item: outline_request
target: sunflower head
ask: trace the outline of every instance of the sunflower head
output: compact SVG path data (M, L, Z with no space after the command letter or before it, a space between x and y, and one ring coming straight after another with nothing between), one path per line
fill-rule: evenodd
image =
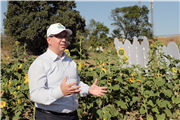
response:
M101 68L101 71L105 73L106 75L106 69L105 68Z
M64 49L66 50L64 52L68 55L66 56L70 56L70 53L68 49Z
M1 101L1 108L7 107L6 106L6 102L5 101Z
M172 70L174 73L177 73L177 71L175 67L173 67Z
M81 66L82 67L80 62L78 62L78 70L81 70Z
M129 60L128 56L126 55L123 56L123 61L126 62Z
M118 52L118 54L122 56L123 54L124 56L125 52L124 48L119 48L117 52Z
M1 90L1 96L5 93L3 92L5 91Z

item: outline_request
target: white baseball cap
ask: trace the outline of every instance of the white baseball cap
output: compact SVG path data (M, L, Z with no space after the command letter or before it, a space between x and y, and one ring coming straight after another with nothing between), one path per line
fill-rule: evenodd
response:
M70 34L71 36L72 32L70 29L66 29L65 26L64 26L60 23L54 23L56 24L51 24L47 31L47 37L49 37L51 35L55 35L61 33L62 31L66 31L69 36Z

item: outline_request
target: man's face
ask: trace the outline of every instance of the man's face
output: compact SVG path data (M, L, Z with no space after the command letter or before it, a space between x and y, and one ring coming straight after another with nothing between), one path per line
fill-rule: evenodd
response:
M61 53L59 52L64 52L64 51L67 47L67 42L68 40L66 31L64 31L56 35L52 35L47 38L47 39L49 46L50 49L57 54Z

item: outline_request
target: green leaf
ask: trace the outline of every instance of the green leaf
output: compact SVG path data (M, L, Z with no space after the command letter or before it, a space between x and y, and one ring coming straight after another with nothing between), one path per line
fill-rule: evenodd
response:
M163 78L162 80L158 81L160 80L154 80L155 84L159 87L164 85L165 84L165 80Z
M97 104L101 109L102 101L101 99L97 99L96 102Z
M153 120L153 117L149 115L146 116L147 120Z
M180 98L176 98L175 96L171 96L173 97L171 98L173 103L178 104L180 103Z
M162 107L167 107L165 106L169 104L169 101L165 100L161 102L162 101L156 100L156 104L157 103L159 107L164 108Z
M153 100L149 100L147 103L147 104L152 106L153 108L154 105L152 101Z
M171 84L169 82L167 85L170 89L175 87Z
M167 116L171 117L172 114L171 111L167 108L164 110L167 115Z
M102 116L106 119L104 120L110 120L111 116L111 114L105 114Z
M172 92L170 89L168 89L162 92L166 95L166 96L171 97L173 93Z
M152 108L152 111L157 113L158 115L159 113L157 106L154 108Z
M141 99L140 97L134 96L133 95L132 101L135 102Z
M86 72L86 77L91 76L95 75L94 74L93 72Z
M79 57L75 55L74 55L70 57L73 59L77 59Z
M172 103L168 103L170 104L167 104L168 108L170 108L171 110L172 106L173 108Z
M113 90L119 90L120 88L119 84L117 84L113 86Z
M124 89L128 90L129 89L128 86L125 86Z
M124 92L123 88L122 90L120 86L120 92L124 93Z
M80 57L85 58L86 58L85 54L84 54Z
M103 117L103 113L101 109L99 109L97 110L97 114L98 114L100 119L104 118Z
M107 107L106 105L103 109L103 111L109 111L107 112L111 111L111 107L107 105Z
M148 90L147 89L144 93L148 95L150 98L150 96L154 96L154 95L153 91Z
M124 102L121 100L117 102L118 106L123 109L127 109L127 107L126 102Z
M111 109L110 114L111 112L112 117L114 117L118 115L118 112L114 106L112 106Z
M133 87L136 88L139 86L135 83L130 85Z
M15 112L15 117L14 115L13 120L15 120L19 119L19 115L21 114L21 111L17 111L19 112Z
M143 107L142 105L139 111L140 111L140 114L144 114L146 111Z
M158 120L165 120L165 114L160 114L162 115L157 114L155 115L157 119Z

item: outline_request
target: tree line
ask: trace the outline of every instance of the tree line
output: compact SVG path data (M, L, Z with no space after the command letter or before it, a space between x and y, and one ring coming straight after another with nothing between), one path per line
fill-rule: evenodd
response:
M153 37L151 24L148 21L148 15L149 11L146 6L138 7L138 5L131 6L112 9L111 13L112 25L116 27L110 37L106 35L109 34L109 28L102 23L91 18L89 25L85 25L85 19L81 16L79 11L76 10L76 1L8 1L8 6L6 14L5 12L5 17L3 21L4 27L4 33L9 36L12 36L15 41L19 41L22 44L26 43L29 51L33 54L38 55L43 53L47 49L46 34L47 29L50 24L59 22L63 24L67 28L72 30L73 34L70 36L68 49L72 49L77 46L75 44L79 39L79 35L83 36L87 40L88 44L95 48L100 45L102 46L109 43L113 41L115 37L122 39L132 39L132 37L145 36L152 39Z

